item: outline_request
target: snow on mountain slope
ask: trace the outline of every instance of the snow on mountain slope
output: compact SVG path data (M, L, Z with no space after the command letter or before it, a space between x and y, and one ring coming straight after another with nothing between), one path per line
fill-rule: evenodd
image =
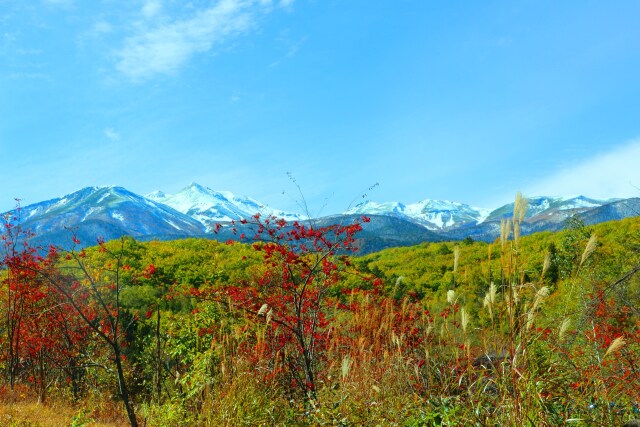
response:
M364 202L348 210L345 214L384 215L402 217L418 223L431 230L447 230L451 228L477 224L483 221L491 210L486 209L475 208L463 203L438 200L425 199L425 200L412 204L407 205L397 202L378 203L369 201Z
M543 217L548 220L552 217L557 217L558 221L562 221L574 213L578 213L590 209L599 207L611 202L615 201L615 199L603 200L598 200L589 198L582 196L560 197L554 197L536 196L534 197L528 197L528 209L525 217L525 221L534 221ZM498 221L504 218L511 218L513 214L514 203L509 203L498 208L492 211L485 221Z
M397 202L380 203L369 201L364 202L345 212L347 214L383 215L400 217L420 224L433 231L446 231L478 225L487 222L498 222L502 219L513 217L513 203L507 204L493 210L473 207L463 203L440 200L425 199L419 202L407 205ZM606 201L593 199L582 196L562 197L551 197L537 196L528 198L528 207L525 222L545 221L551 223L555 222L560 223L573 214L600 207L617 199L611 199Z
M147 198L171 207L197 220L203 224L210 230L219 222L228 222L250 217L258 213L265 215L272 215L289 221L300 220L302 216L273 209L249 197L236 195L227 191L216 191L196 183L192 184L175 194L167 194L161 191L156 191L146 196Z
M202 225L195 220L169 207L142 197L121 187L109 186L105 187L87 187L62 197L22 207L20 214L22 223L39 235L63 230L67 228L91 228L99 234L94 237L123 234L135 236L158 235L190 235L204 232Z

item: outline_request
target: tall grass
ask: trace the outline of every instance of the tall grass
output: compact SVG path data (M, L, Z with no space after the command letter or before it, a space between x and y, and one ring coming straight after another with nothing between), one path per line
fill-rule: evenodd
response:
M621 325L618 317L610 322L606 314L615 310L610 299L598 297L598 287L581 276L597 246L595 236L588 241L571 281L572 287L554 295L544 281L551 261L546 255L538 278L526 270L520 246L520 225L526 213L526 200L518 198L514 217L503 223L501 236L488 256L500 253L500 275L487 270L487 288L481 296L467 291L462 273L438 299L418 300L408 296L398 299L383 293L356 290L338 295L326 314L331 320L329 338L321 355L316 398L310 402L297 399L286 371L287 351L275 345L278 335L273 333L266 308L256 315L230 310L212 331L209 347L204 353L207 369L191 374L193 392L183 391L181 399L168 399L144 411L148 425L254 426L263 425L535 426L579 425L618 426L632 416L639 400L638 339L615 331L638 331L637 325ZM455 275L466 263L457 248L452 255Z
M526 200L518 198L513 219L503 223L500 244L501 270L498 284L491 282L484 296L466 294L460 280L454 280L445 300L419 301L406 297L399 300L369 292L353 292L330 313L332 332L323 359L317 399L310 407L287 397L287 382L278 377L277 354L262 351L260 357L271 359L270 363L251 361L240 354L224 363L234 365L230 375L206 396L202 421L205 425L462 425L493 426L620 425L631 416L638 400L637 371L638 342L629 343L623 336L614 337L605 347L583 327L594 302L588 298L571 303L581 310L572 312L545 312L548 301L554 297L543 280L550 262L547 256L538 279L526 282L519 244L520 226L526 212ZM596 240L592 237L586 246L578 267L582 268L596 248ZM453 260L455 274L464 262L456 249ZM255 347L259 348L264 335L258 334ZM246 318L242 321L252 325L255 319Z
M279 332L272 322L273 308L264 305L255 313L234 308L232 303L201 301L190 317L164 314L162 357L166 374L156 399L137 398L142 425L153 426L391 425L406 426L619 426L634 415L640 401L640 325L636 311L615 298L615 290L592 278L589 268L598 247L596 236L589 238L568 282L554 293L544 278L553 262L547 253L539 271L525 270L527 255L520 246L520 226L526 214L526 199L518 195L513 217L502 222L500 239L488 248L487 260L500 258L500 272L485 269L487 287L476 293L465 281L465 260L458 246L451 255L454 275L448 288L428 299L397 295L403 277L398 278L386 289L337 291L325 307L329 325L318 358L319 369L314 400L301 400L295 390L296 384L286 366L295 347L279 345ZM69 423L81 416L108 424L126 419L121 409L99 392L74 405L70 399L52 399L67 406L55 423ZM4 410L16 397L0 389ZM56 425L37 420L28 425ZM87 414L78 411L89 407Z

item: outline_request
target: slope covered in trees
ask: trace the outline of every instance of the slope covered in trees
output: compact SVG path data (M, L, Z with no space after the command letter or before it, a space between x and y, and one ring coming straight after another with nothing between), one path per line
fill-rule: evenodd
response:
M365 422L389 425L556 425L571 421L601 425L619 425L638 411L640 371L640 281L635 273L640 263L640 219L635 218L589 226L572 219L561 232L520 237L517 211L512 223L504 223L501 238L492 243L466 241L427 243L405 248L393 248L360 257L350 257L364 218L342 226L293 225L258 217L249 222L258 237L253 244L194 239L143 243L127 238L84 249L38 251L22 244L31 237L16 225L5 225L0 352L4 382L1 391L4 401L19 400L22 394L46 404L74 406L84 419L102 419L106 403L132 425L360 425Z

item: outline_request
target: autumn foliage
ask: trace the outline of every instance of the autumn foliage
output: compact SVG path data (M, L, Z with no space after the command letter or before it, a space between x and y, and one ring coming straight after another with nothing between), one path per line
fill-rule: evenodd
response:
M19 210L5 221L3 239L1 366L6 379L0 397L7 402L27 390L34 400L64 402L84 408L69 423L90 417L103 418L119 412L119 423L158 425L431 425L553 425L584 422L596 425L618 425L638 412L640 372L639 260L632 256L614 257L634 247L617 237L606 240L606 225L594 230L576 222L563 233L520 238L518 229L522 214L503 224L503 236L494 243L437 243L390 250L361 257L356 254L366 216L354 222L322 225L309 221L291 222L259 215L226 225L242 243L195 240L140 243L128 238L85 247L71 234L69 249L32 247L30 232L20 229ZM639 220L636 229L625 234L640 236ZM628 220L617 227L631 227Z
M265 369L269 377L278 379L293 398L298 392L304 400L316 400L319 381L323 380L323 372L320 368L325 361L332 331L330 318L335 315L335 298L330 298L330 293L346 272L358 274L350 268L349 254L357 250L355 236L362 228L359 221L351 224L315 227L313 223L295 222L288 224L285 220L257 214L248 220L242 220L241 224L249 227L254 242L251 247L261 255L264 269L256 283L235 284L214 289L190 291L194 296L226 303L234 308L263 320L266 326L261 335L255 342L245 343L243 350L249 354L251 362L258 369Z

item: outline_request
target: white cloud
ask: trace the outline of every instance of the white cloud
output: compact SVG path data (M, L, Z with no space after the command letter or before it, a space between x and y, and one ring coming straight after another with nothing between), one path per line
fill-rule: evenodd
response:
M110 127L105 129L104 128L103 134L110 140L115 142L120 140L120 134L114 129Z
M117 54L118 59L116 67L120 72L135 80L143 80L159 74L174 74L196 54L203 53L235 36L246 32L254 26L256 13L261 11L266 12L270 9L271 1L259 0L221 0L211 7L198 11L188 19L169 21L157 18L155 22L164 22L149 27L126 39L123 47ZM159 2L148 0L142 13L147 17L156 16L159 12ZM287 5L291 2L285 1Z
M147 0L144 5L142 9L142 13L145 18L150 19L159 14L162 8L162 4L160 0Z
M640 197L640 139L614 148L608 152L603 153L571 165L566 166L562 169L537 182L525 189L525 193L529 195L583 195L598 198L627 197Z

